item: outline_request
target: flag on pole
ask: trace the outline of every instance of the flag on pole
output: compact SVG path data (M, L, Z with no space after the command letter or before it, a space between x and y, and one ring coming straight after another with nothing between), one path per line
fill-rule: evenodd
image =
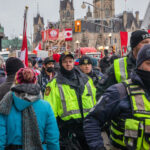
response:
M65 29L65 41L72 41L72 29Z
M26 68L28 65L28 53L27 38L26 32L27 26L27 13L28 7L26 6L24 15L24 19L23 34L23 38L21 52L20 59L24 64Z
M39 42L37 46L33 51L33 53L37 55L37 52L40 50L42 50L41 42Z

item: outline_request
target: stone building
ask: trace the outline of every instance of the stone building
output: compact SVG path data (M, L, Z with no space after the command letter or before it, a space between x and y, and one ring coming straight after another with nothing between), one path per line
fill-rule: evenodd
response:
M142 21L139 20L139 14L138 10L134 15L133 12L125 11L121 14L117 15L115 15L115 11L114 0L93 0L93 5L96 7L93 7L93 18L92 18L87 15L83 18L85 19L80 19L82 23L82 27L81 25L82 30L81 33L74 33L73 36L74 43L74 47L76 47L75 41L79 40L81 44L83 35L88 38L87 43L89 47L93 47L97 48L101 46L107 46L112 47L110 46L115 46L115 47L118 52L121 48L120 39L120 31L125 31L130 32L140 29ZM89 12L89 8L88 6L88 10Z
M72 0L60 0L60 10L59 8L60 21L56 23L61 31L66 28L72 28L73 30L73 41L71 42L67 42L71 49L72 50L76 49L76 41L78 41L82 44L79 46L84 46L93 47L97 48L101 46L115 46L116 50L120 50L121 49L120 38L120 31L124 31L131 32L140 29L142 21L139 18L139 14L138 10L134 15L133 12L125 11L121 14L117 15L115 15L115 0L93 0L93 12L91 12L90 6L88 6L86 16L83 18L77 20L81 20L81 32L79 33L75 33L74 30L74 11L75 13L74 6L74 1ZM42 17L38 14L37 15L34 19L34 46L32 47L36 47L37 43L42 39L40 32L44 27L44 21Z
M33 47L34 49L37 45L42 39L41 31L44 29L44 21L43 16L42 18L38 12L36 17L34 17L33 22L34 29L33 38Z
M141 27L143 29L150 29L150 1L146 11L143 21Z
M114 17L115 13L115 9L114 0L93 0L93 5L96 6L92 8L94 9L93 12L93 16L96 20L98 18L100 19L104 19Z
M72 28L73 30L74 26L74 9L73 0L61 0L60 3L60 8L59 12L60 16L60 24L59 26L60 32L66 28ZM66 45L67 45L68 48L72 50L74 49L73 44L73 42L72 41L68 41ZM62 43L64 43L63 46L64 48L65 46L65 42Z
M74 11L73 0L69 1L71 0L61 0L60 3L60 8L59 12L60 16L60 30L66 28L73 28L74 24Z

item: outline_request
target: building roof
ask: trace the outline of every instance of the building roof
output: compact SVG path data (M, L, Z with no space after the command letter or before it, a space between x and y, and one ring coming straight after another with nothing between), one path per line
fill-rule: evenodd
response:
M142 22L143 21L139 20L139 24L138 26L137 21L132 12L126 12L127 14L127 23L125 27L124 28L123 21L123 13L117 16L112 20L114 21L107 21L105 20L103 21L99 19L92 19L92 18L85 20L81 19L81 32L84 32L85 30L92 33L96 33L100 32L101 28L103 28L105 33L108 33L114 31L112 32L117 33L121 31L126 31L126 30L131 28L133 22L135 24L136 28L140 28L140 26ZM103 25L107 26L105 27L99 26L101 25L99 24ZM112 29L110 28L112 25Z
M142 29L147 28L148 28L150 24L150 1L146 11L143 22L142 23L141 28L144 28Z
M140 28L141 21L140 23L139 21L139 26L136 19L133 14L133 12L129 12L131 11L125 13L127 13L127 23L124 29L123 22L123 13L116 17L120 19L122 23L121 22L122 26L121 24L122 28L121 26L122 31L125 31L126 29L130 29L132 25L132 23L134 23L136 27L136 28Z
M72 10L73 9L74 10L73 4L73 0L69 1L71 0L61 0L60 3L60 10L66 10L67 4L68 2L70 5Z
M42 24L44 24L44 20L43 17L39 16L41 15L39 14L38 13L36 17L34 17L34 25L37 25L39 20L40 17L41 19Z
M138 28L138 25L136 20L134 16L133 17L133 13L129 12L128 14L127 12L127 23L126 28L131 28L132 23L134 22L136 27Z

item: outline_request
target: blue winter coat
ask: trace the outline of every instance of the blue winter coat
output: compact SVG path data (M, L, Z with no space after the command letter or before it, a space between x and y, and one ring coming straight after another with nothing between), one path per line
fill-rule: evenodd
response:
M31 105L32 105L36 115L39 128L40 135L41 139L42 142L46 142L46 144L43 144L43 150L59 150L59 133L57 124L52 110L48 102L45 101L40 99L34 102L34 103L21 99L20 98L16 96L14 92L12 92L13 98L13 103L9 115L7 116L0 114L0 150L4 150L6 145L11 145L9 144L18 145L22 145L22 116L21 111L23 111L23 110Z

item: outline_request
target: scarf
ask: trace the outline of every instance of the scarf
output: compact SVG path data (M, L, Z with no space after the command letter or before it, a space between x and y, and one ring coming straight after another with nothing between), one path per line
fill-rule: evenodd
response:
M150 91L150 72L149 71L139 70L141 69L136 69L136 72L140 77L144 84L145 88L149 91Z
M25 150L43 150L42 145L41 138L40 140L40 135L38 127L38 125L35 113L33 108L32 105L22 111L22 126L23 140L23 144L22 149ZM5 115L9 115L12 105L13 101L12 92L8 92L0 102L0 113ZM37 99L32 99L32 102L36 101L38 99L36 98ZM29 99L26 101L30 101Z

